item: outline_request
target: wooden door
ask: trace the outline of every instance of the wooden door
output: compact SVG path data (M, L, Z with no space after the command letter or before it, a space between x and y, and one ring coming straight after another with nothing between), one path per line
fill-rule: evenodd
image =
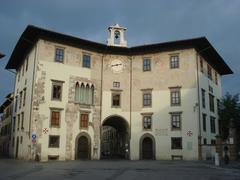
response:
M145 137L142 142L142 159L153 159L153 143L151 138L147 137Z

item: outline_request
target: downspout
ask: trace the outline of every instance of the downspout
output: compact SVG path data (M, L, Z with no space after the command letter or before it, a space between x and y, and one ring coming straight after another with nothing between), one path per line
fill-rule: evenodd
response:
M130 158L131 152L130 154L131 150L130 152L131 146L130 147L131 137L131 126L132 122L131 124L132 118L132 55L130 58L130 120L129 118L130 122L129 127L130 125L129 129L130 127L129 136L129 160Z
M201 131L201 120L200 105L200 93L199 76L198 57L199 57L197 51L196 53L196 58L197 74L197 85L198 101L198 121L199 125L198 140L198 156L199 160L202 160L202 154L201 139L202 138Z

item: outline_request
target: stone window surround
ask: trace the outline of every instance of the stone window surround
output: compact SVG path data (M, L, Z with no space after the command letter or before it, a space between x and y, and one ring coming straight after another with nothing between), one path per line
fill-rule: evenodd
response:
M169 65L170 69L179 69L180 67L180 52L175 52L177 53L170 53L169 56ZM178 64L177 62L178 66L177 67L173 66L175 67L172 66L171 57L178 57Z
M182 137L171 137L171 150L182 150L183 148L183 146L182 139L183 141ZM181 140L181 146L179 147L173 147L173 142L174 138L176 140L177 139Z
M176 111L172 112L169 112L171 120L170 123L171 131L181 131L182 129L182 113L184 112L180 111ZM178 128L173 128L172 123L173 125L173 121L172 117L173 119L173 115L179 115L180 127Z
M62 101L63 88L63 84L66 82L64 81L51 79L51 84L52 82L51 87L51 100L54 101ZM53 86L55 85L60 85L61 87L61 92L60 99L57 99L53 98Z
M142 93L142 108L151 108L152 106L152 98L153 100L152 95L153 88L147 88L145 89L141 89ZM149 105L144 105L144 94L151 94L151 104Z
M122 91L124 90L118 89L111 89L112 94L111 95L111 108L121 108L122 98ZM119 94L120 96L119 102L119 106L114 106L113 103L113 95L115 94Z
M48 144L48 148L60 148L60 135L49 135L49 137L48 142L49 140ZM58 137L58 142L57 146L51 146L50 143L50 138L53 137Z
M52 128L60 128L61 126L61 119L62 115L61 117L62 112L61 111L65 110L62 108L51 107L49 108L50 110L50 116L49 127ZM56 111L60 112L59 123L59 125L58 126L54 125L51 125L52 113L52 111Z
M80 110L79 113L79 129L84 130L88 130L89 126L90 119L90 115L91 111L85 110ZM87 114L88 116L88 126L86 127L81 127L81 114Z
M142 131L152 131L153 122L153 118L152 117L154 113L152 112L143 112L145 113L140 113L142 116ZM145 116L151 117L151 128L148 129L144 128L144 117L147 117Z
M84 51L82 53L82 66L80 67L85 68L91 69L92 64L91 60L92 62L92 54L88 52ZM90 63L89 67L84 66L83 59L84 55L91 57L90 58Z
M152 67L151 69L152 63L152 59L149 57L143 57L142 64L143 64L142 69L143 67L143 72L151 71ZM149 69L147 65L145 68L144 63L146 60L149 60Z
M67 48L60 46L55 46L54 57L54 62L60 63L64 63L65 61L65 49ZM56 50L59 49L63 50L63 57L62 61L57 61L56 56Z
M173 106L181 106L181 90L182 86L175 86L173 87L169 87L170 93L170 105ZM172 92L176 92L174 91L179 91L179 103L178 104L172 103Z

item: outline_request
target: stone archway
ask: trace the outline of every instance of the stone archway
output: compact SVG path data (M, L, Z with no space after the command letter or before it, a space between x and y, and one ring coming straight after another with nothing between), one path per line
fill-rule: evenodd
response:
M81 133L76 137L75 150L75 159L88 160L92 159L91 158L91 139L89 135L87 133L83 132Z
M140 140L140 159L145 160L153 160L155 159L155 155L156 149L155 151L156 146L155 144L155 140L154 136L148 133L147 133L143 135Z
M122 117L117 115L113 115L113 116L108 117L103 121L101 131L101 159L129 159L130 149L129 145L130 143L129 136L129 132L130 130L128 122Z

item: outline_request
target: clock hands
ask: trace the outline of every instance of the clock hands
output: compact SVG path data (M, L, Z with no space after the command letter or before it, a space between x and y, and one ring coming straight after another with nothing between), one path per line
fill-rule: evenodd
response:
M120 62L119 64L111 65L113 67L114 66L118 66L122 65Z

